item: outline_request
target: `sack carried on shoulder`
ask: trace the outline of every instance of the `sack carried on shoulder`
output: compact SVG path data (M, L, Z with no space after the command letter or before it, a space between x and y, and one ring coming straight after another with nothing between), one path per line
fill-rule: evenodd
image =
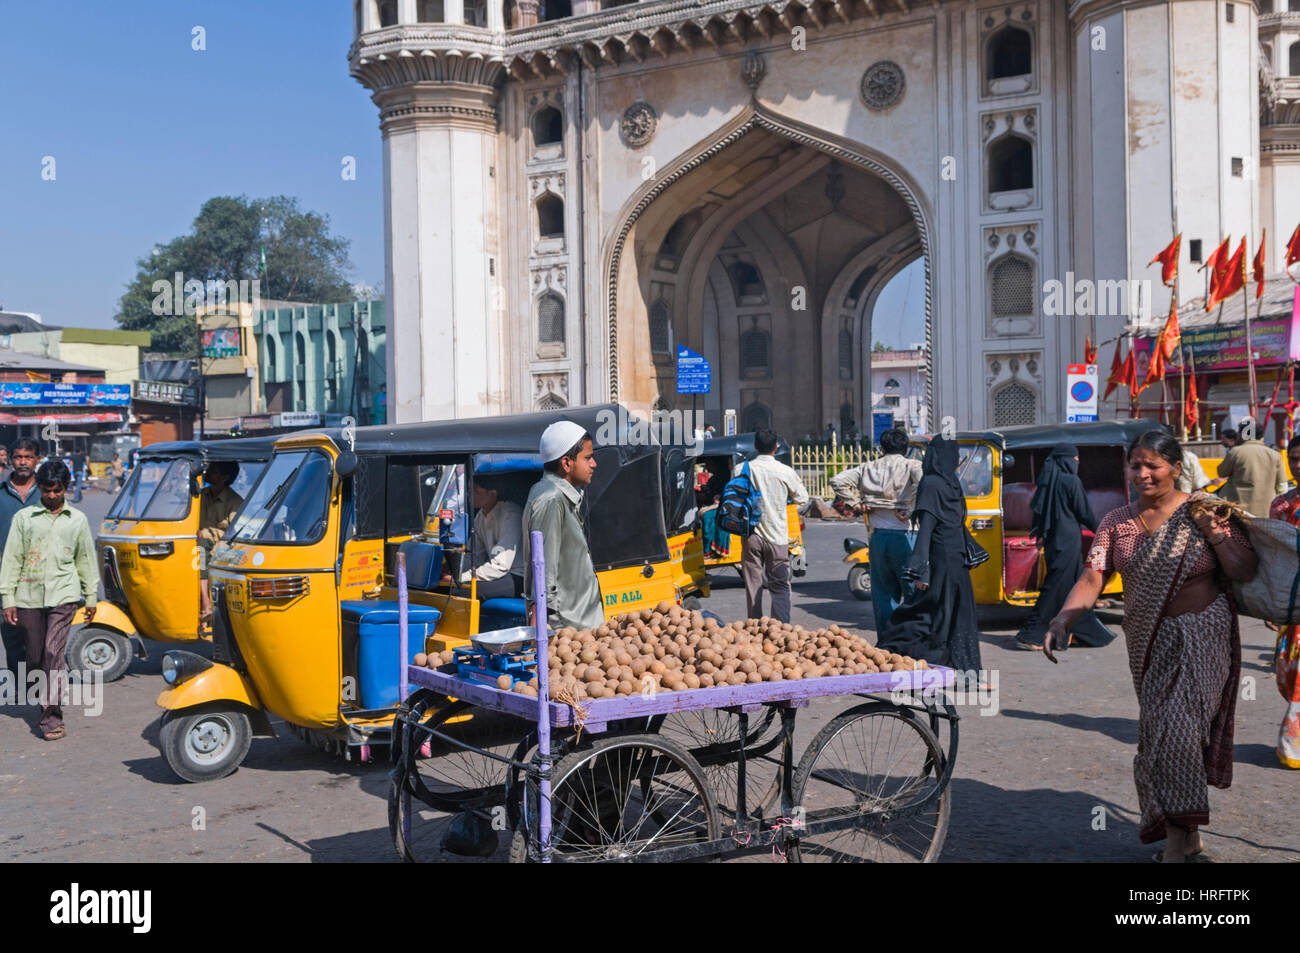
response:
M717 512L717 526L726 532L747 538L758 526L761 516L761 495L749 477L749 465L747 461L743 466L740 474L728 481L724 488Z
M1300 528L1279 520L1246 516L1241 523L1258 557L1258 568L1254 578L1247 582L1232 582L1233 591L1240 614L1281 625L1300 624Z

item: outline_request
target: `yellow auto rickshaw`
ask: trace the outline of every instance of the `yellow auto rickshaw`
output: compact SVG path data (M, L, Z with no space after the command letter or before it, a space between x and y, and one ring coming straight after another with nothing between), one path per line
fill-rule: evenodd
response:
M1079 475L1096 518L1131 501L1126 469L1127 444L1144 432L1165 427L1153 420L1130 420L1010 427L995 431L958 434L959 450L958 476L966 497L968 527L976 541L989 553L990 559L970 571L977 605L1033 606L1046 570L1040 544L1029 535L1032 519L1031 501L1036 489L1036 477L1054 446L1065 441L1079 448ZM857 598L870 598L867 543L860 539L845 539L846 561L850 563L849 588ZM1122 595L1120 575L1114 573L1103 588L1103 596ZM1080 543L1086 556L1093 534L1084 529ZM908 455L920 459L925 445L913 443Z
M739 571L742 554L743 541L741 537L718 530L710 514L725 485L746 461L752 460L756 455L753 433L706 439L698 445L698 454L693 459L697 473L697 500L701 513L697 528L705 571L730 566ZM789 537L789 557L792 576L800 577L807 572L807 559L802 536L805 523L794 504L787 502L787 514ZM780 462L791 466L790 447L783 441L779 441L775 457Z
M636 445L609 420L629 420L616 404L518 416L358 428L350 438L338 430L294 434L277 440L273 457L209 561L216 609L212 660L175 650L163 658L161 747L176 775L192 782L213 779L232 773L248 752L253 735L273 735L269 714L287 721L296 735L367 761L372 745L387 743L399 697L397 554L404 556L409 607L409 656L458 647L480 632L526 624L523 598L479 599L477 582L458 583L474 545L470 507L476 473L493 474L509 499L522 504L542 469L536 451L543 430L557 420L572 420L595 435L597 468L586 498L589 542L607 617L679 599L692 561L687 540L675 559L671 539L682 536L680 522L671 538L665 485L688 487L684 455L658 445Z
M166 442L142 449L137 463L101 525L96 544L105 597L92 611L78 611L66 653L70 670L98 671L106 682L122 678L134 657L145 658L144 637L163 642L186 642L199 640L199 554L198 543L200 475L211 461L233 461L241 467L232 489L244 496L270 458L273 444L270 438L244 438L231 440Z

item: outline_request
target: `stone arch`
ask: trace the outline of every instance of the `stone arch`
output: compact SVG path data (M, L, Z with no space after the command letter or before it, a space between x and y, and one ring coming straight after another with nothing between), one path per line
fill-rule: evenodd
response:
M565 212L563 199L547 190L539 196L535 203L538 239L563 239L565 235Z
M926 352L927 368L926 403L933 415L933 321L934 267L932 257L933 213L919 185L901 165L870 147L782 115L753 102L716 133L664 165L660 176L641 185L624 203L603 246L606 288L604 381L593 381L595 391L604 391L610 400L624 399L619 336L629 322L646 321L645 301L636 302L638 269L634 269L635 243L642 218L652 213L652 205L673 186L754 131L765 131L796 145L808 147L812 157L838 159L852 167L883 179L894 191L909 212L920 239L921 252L926 260L925 274ZM620 301L626 306L620 316Z
M1004 134L991 142L988 147L987 175L986 190L988 195L1011 191L1030 191L1035 187L1034 166L1034 144L1030 138L1013 132Z
M533 147L535 151L547 146L562 146L563 136L563 114L554 104L546 103L535 111L528 122L532 136ZM562 153L556 148L556 156Z
M1009 23L989 35L985 45L984 72L986 82L1031 74L1033 70L1033 38L1030 32L1014 24Z

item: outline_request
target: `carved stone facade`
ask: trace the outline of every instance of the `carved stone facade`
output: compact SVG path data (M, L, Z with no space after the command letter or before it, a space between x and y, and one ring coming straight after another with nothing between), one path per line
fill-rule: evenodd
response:
M682 344L708 357L715 386L700 402L710 424L736 409L743 427L767 420L791 438L849 419L865 431L872 403L872 332L883 287L912 262L923 261L928 425L951 414L964 429L1015 419L1062 420L1066 364L1079 360L1084 342L1117 338L1129 316L1043 318L1043 286L1053 279L1150 279L1147 262L1178 230L1210 247L1223 235L1271 233L1271 271L1281 266L1278 236L1300 217L1300 130L1287 102L1300 100L1300 80L1279 76L1276 53L1290 25L1240 3L1230 24L1217 0L783 0L648 0L601 10L599 0L575 0L572 16L535 22L546 5L358 0L351 73L372 90L385 140L391 411L394 420L511 412L616 399L642 410L683 405L674 388L674 349ZM415 22L424 10L443 9L451 23ZM1158 282L1154 314L1169 307ZM1196 271L1185 240L1183 274Z

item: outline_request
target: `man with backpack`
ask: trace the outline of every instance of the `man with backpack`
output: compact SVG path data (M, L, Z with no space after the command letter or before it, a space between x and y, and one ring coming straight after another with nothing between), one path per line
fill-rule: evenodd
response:
M745 511L744 502L748 503L748 529L737 535L744 535L741 569L746 591L748 618L762 618L762 589L767 588L771 595L771 617L784 622L790 622L790 595L789 534L787 518L787 500L792 497L798 510L803 512L811 501L807 490L793 469L775 460L778 438L772 430L760 429L755 433L754 444L758 455L743 466L740 473L724 490L722 508L727 515L733 517ZM745 502L743 482L748 482L750 491Z

